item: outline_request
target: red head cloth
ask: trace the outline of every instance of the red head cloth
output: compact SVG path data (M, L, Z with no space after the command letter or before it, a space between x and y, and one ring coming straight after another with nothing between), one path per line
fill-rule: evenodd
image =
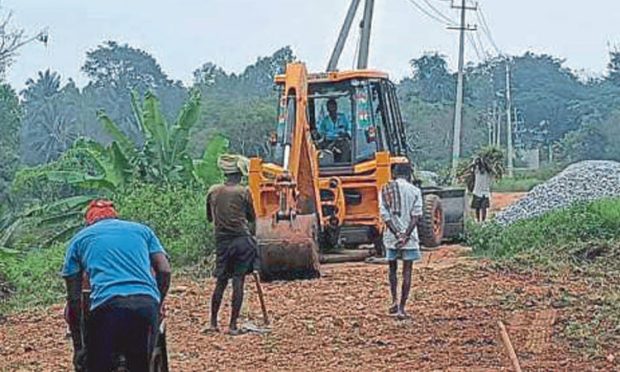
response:
M91 225L96 222L103 219L113 218L117 218L118 214L114 207L113 203L108 200L93 200L88 206L86 211L85 218L87 225Z

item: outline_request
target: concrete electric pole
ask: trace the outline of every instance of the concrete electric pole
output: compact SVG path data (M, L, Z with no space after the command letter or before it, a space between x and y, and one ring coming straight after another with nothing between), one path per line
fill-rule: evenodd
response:
M453 8L460 9L460 25L457 27L447 27L452 30L457 30L460 32L459 39L459 55L458 64L457 87L455 110L453 139L452 158L452 169L451 173L452 179L456 179L456 173L460 157L460 152L461 146L460 141L463 113L464 77L465 31L475 31L477 27L468 26L466 23L466 14L467 10L477 10L477 6L468 6L466 0L462 0L460 6L452 5Z
M510 62L510 58L507 58L506 63L506 111L507 133L507 169L508 177L514 177L513 156L513 142L512 119L512 112L511 89L511 81Z

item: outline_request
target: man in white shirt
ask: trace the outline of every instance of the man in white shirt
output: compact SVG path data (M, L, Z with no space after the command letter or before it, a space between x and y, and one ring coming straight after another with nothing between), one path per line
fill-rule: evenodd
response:
M477 222L484 222L487 218L487 211L490 206L491 188L490 190L492 179L491 174L480 158L476 158L474 165L474 184L472 204L471 207L475 210Z
M380 194L380 214L387 227L383 237L383 242L386 249L386 258L389 263L389 278L392 303L388 313L395 315L400 319L406 318L405 306L410 292L413 262L421 258L417 228L418 222L422 216L423 202L421 191L408 181L410 177L411 169L409 164L398 164L393 166L392 172L394 179L383 187ZM401 259L403 263L403 278L400 303L397 297L397 259Z

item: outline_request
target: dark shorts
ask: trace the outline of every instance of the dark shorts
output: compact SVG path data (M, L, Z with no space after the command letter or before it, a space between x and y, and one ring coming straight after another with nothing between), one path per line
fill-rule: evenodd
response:
M255 238L248 236L225 239L216 239L216 267L213 275L219 279L229 279L234 276L243 276L251 273L254 269L254 265L257 255L257 244Z
M474 195L473 196L471 207L474 209L488 209L490 206L490 201L488 197L481 197Z
M119 355L124 355L129 370L133 372L149 371L149 359L154 346L152 343L158 330L159 306L157 301L149 296L136 295L124 297L114 297L92 311L89 316L87 326L87 354L88 372L109 371L114 367Z

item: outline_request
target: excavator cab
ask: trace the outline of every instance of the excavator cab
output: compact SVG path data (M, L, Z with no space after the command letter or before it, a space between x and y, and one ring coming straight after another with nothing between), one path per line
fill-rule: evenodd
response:
M319 164L321 169L340 167L350 167L372 159L377 152L386 151L404 156L406 149L400 118L386 116L386 111L382 108L390 106L390 96L394 89L393 85L378 72L375 77L364 77L345 79L334 82L330 81L322 82L321 76L310 76L308 107L309 122L315 144L319 151ZM388 135L396 136L391 140Z

